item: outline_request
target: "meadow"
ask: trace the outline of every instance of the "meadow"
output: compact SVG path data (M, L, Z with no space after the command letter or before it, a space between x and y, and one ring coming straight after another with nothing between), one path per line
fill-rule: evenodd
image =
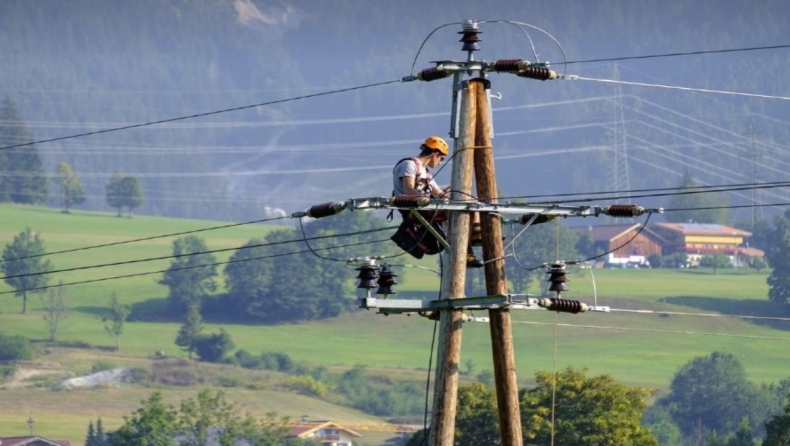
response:
M514 310L512 314L518 379L527 386L536 372L568 367L587 368L591 374L606 373L629 385L649 387L662 395L679 367L695 357L719 351L735 354L743 363L748 377L755 382L773 382L790 377L790 358L782 352L790 339L789 321L758 319L789 316L767 301L767 271L688 269L570 269L570 290L562 296L612 310L577 314L558 314L542 310ZM168 289L156 282L169 264L168 259L79 270L53 274L50 284L98 280L94 282L65 287L72 308L57 336L58 344L45 343L46 333L39 295L31 295L29 314L20 315L21 301L4 282L0 285L0 332L23 335L41 344L39 360L56 362L73 374L85 374L98 359L133 367L152 363L155 352L161 351L172 357L184 356L173 343L179 323L131 320L124 327L121 352L113 352L114 340L106 334L101 320L111 294L147 315L162 307ZM424 383L428 372L435 323L419 316L383 316L371 311L358 311L327 320L275 325L208 324L205 331L228 330L237 348L256 354L266 351L284 352L297 361L339 370L362 364L381 376ZM0 437L27 433L26 419L33 413L40 435L67 436L80 446L88 421L101 416L109 430L121 424L123 415L131 413L152 389L138 388L50 391L47 383L36 387L0 390ZM75 211L67 215L50 208L0 205L0 245L4 246L27 226L40 234L49 253L226 225L222 222L147 217L119 218L113 214ZM312 398L269 390L250 390L241 386L229 390L229 395L259 416L271 411L297 418L303 414L349 422L372 421L375 417ZM57 270L170 256L173 236L48 256ZM465 381L492 367L490 339L487 323L469 323L464 326L461 369L465 371ZM404 262L420 268L399 268L398 295L436 297L439 283L436 258ZM248 240L278 228L274 225L251 224L194 233L204 239L209 249L229 249L214 255L222 262ZM197 389L167 388L169 401L196 395ZM103 280L132 274L146 274L133 277ZM222 366L225 374L233 374L232 367ZM353 298L353 284L349 284L349 299Z

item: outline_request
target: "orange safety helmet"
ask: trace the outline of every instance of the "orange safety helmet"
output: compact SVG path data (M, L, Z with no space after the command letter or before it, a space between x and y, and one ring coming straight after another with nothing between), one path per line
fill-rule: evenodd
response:
M423 146L440 152L442 155L447 156L449 152L449 147L445 140L437 136L430 136L424 141Z

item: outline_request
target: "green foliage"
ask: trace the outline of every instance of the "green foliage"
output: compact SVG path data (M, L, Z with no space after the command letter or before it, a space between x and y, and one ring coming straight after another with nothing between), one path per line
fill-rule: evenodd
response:
M2 255L3 261L0 265L4 274L4 281L10 286L16 290L15 295L21 296L23 301L22 314L27 313L27 306L28 290L43 287L48 283L48 272L53 270L52 263L43 257L46 253L45 247L38 233L34 233L29 227L14 237L13 241L6 245Z
M196 351L196 341L200 338L203 328L203 319L197 306L193 305L188 308L183 322L178 332L175 342L175 344L187 352L190 358L192 357L192 353Z
M122 208L127 206L129 215L132 215L133 210L141 206L143 201L142 193L139 182L136 177L128 176L124 176L120 171L115 171L105 187L106 197L107 204L116 209L119 217L121 216Z
M161 392L155 392L146 400L142 401L142 407L130 416L124 416L125 423L116 431L109 435L113 446L138 446L143 445L174 446L178 437L178 444L188 446L206 446L210 444L218 444L222 446L234 446L245 440L251 445L260 446L297 446L301 443L285 438L288 431L287 418L278 418L275 413L268 413L264 419L258 422L248 413L242 411L240 406L226 399L224 392L207 389L200 392L195 399L182 400L179 410L164 402Z
M109 370L116 368L116 365L111 361L105 359L101 359L96 361L92 364L91 373L96 373Z
M715 275L717 270L718 269L722 269L731 268L732 264L729 258L726 254L716 253L718 254L706 254L701 257L699 262L699 266L705 268L712 268Z
M361 366L356 366L342 374L337 383L337 390L350 400L353 408L372 414L382 416L402 415L419 413L422 409L424 390L414 385L401 383L387 383L386 385L376 384L365 376L365 368Z
M30 360L33 359L33 348L28 339L21 335L11 336L0 333L0 361Z
M369 255L371 248L368 244L358 247L337 247L344 245L383 241L385 245L376 247L376 252L386 253L395 246L384 236L377 232L340 237L325 238L338 233L352 233L384 227L380 219L369 213L350 212L304 225L304 232L292 230L281 230L270 233L263 239L253 239L235 253L224 271L228 291L226 310L243 313L256 320L267 322L277 322L334 317L352 308L352 301L347 285L356 272L343 262L327 261L319 256L335 259L344 259ZM304 242L295 242L307 236L309 245Z
M86 199L79 173L75 172L67 162L61 162L57 165L55 182L60 186L61 192L61 204L64 213L68 213L70 208L74 205L83 203Z
M491 446L501 444L500 437L496 395L495 389L480 383L476 383L466 386L458 386L458 407L456 415L456 433L455 444L473 446Z
M41 204L46 201L48 192L46 177L42 161L39 156L36 147L32 143L33 137L22 117L14 101L9 97L5 97L0 106L0 147L22 145L24 146L0 151L0 202L7 201L23 204Z
M735 432L743 419L749 418L752 429L760 429L759 425L764 418L765 404L757 387L746 379L745 372L739 360L733 354L714 352L709 356L696 358L682 366L673 379L670 386L671 392L656 403L670 407L674 420L686 436L691 436L697 431L709 432L713 431L721 435L729 435Z
M672 418L672 414L668 406L654 404L645 410L642 420L642 424L650 430L656 438L661 446L681 446L681 432L679 428Z
M666 207L673 212L665 213L665 219L669 222L686 223L690 222L727 224L729 219L727 207L730 201L724 193L693 193L673 195L670 199ZM687 169L678 187L690 192L699 191L700 183L692 178Z
M331 385L325 382L322 382L310 376L303 375L301 376L295 376L289 377L284 381L284 385L292 390L305 395L318 397L321 398L326 397L332 389Z
M766 436L762 446L785 446L790 445L790 402L785 407L783 414L775 416L769 421L766 424Z
M112 336L115 340L116 344L116 350L120 350L121 345L120 340L125 322L131 311L130 306L121 303L115 294L112 294L110 298L110 305L109 310L102 318L102 320L105 324L104 328L108 335Z
M99 418L96 423L95 429L93 421L92 419L89 424L88 431L85 442L85 446L111 446L103 427L103 424L101 418Z
M207 253L208 249L203 239L195 236L187 236L173 241L173 253L174 259L159 283L169 288L168 301L168 306L173 314L182 314L193 306L199 309L202 305L202 299L217 288L214 278L217 274L216 259L213 254Z
M66 290L63 286L61 281L57 287L47 289L42 298L43 318L45 322L49 341L55 341L58 330L61 326L63 321L68 315L70 307Z
M130 416L124 416L124 424L116 431L110 435L112 446L138 446L142 445L175 446L175 437L180 431L178 423L178 413L174 407L163 402L163 395L159 392L154 392L149 398L141 402L142 406Z
M790 209L781 216L777 217L773 230L769 236L771 243L765 253L766 260L773 269L767 280L769 287L768 297L770 301L780 305L786 305L790 304Z
M641 426L640 422L645 406L644 399L651 394L648 390L641 388L632 388L617 383L610 375L586 376L586 370L577 370L571 367L556 374L556 390L554 375L541 372L536 374L537 386L522 392L521 401L522 426L525 445L550 444L552 406L555 411L554 444L598 446L638 446L659 445L652 433Z
M285 353L279 352L263 352L260 357L260 363L263 369L278 371L286 373L291 373L296 369L296 364L290 356Z
M198 336L193 342L195 351L201 360L207 362L221 362L225 355L233 349L234 345L229 334L225 330L221 328L219 333L215 333Z

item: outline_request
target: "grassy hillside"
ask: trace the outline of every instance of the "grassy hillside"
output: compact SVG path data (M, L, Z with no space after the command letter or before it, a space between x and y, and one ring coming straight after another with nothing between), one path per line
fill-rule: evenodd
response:
M707 314L650 314L619 311L573 315L536 311L513 311L513 328L519 379L526 385L537 370L551 370L556 346L556 367L589 367L591 373L609 373L622 382L665 391L678 367L691 359L717 350L739 356L751 380L772 382L789 376L790 360L781 348L790 338L788 322L725 317L719 314L768 317L783 316L767 300L766 272L693 270L611 270L579 270L571 272L568 297L618 310L652 310L660 312ZM360 311L329 320L269 326L247 325L223 325L237 346L255 354L265 351L283 351L296 360L337 370L362 364L387 377L425 382L434 323L420 317L386 316ZM117 365L148 365L155 351L164 351L171 356L181 355L173 343L179 325L174 323L129 322L122 337L122 353L108 351L114 342L104 331L100 316L111 292L127 303L156 308L167 294L167 289L156 283L159 274L67 287L73 310L58 334L58 341L86 343L94 348L73 349L46 347L39 359L56 362L75 374L87 373L95 361L105 358ZM0 436L27 432L24 422L31 413L37 419L37 434L69 437L80 445L89 419L101 416L109 429L116 427L152 389L135 388L58 392L47 390L51 381L43 380L41 388L0 390ZM40 233L49 252L217 226L217 222L141 217L117 218L110 214L78 212L66 216L53 209L2 205L0 209L0 246L28 226ZM349 422L369 421L376 418L311 398L280 393L275 389L253 390L240 386L229 390L230 396L261 416L271 410L297 418L303 414ZM109 262L170 255L172 237L50 256L57 269ZM9 334L22 334L34 340L46 338L38 296L31 297L31 313L20 316L21 301L9 293L0 295L0 330ZM488 327L480 322L465 325L461 369L471 368L470 377L492 368ZM57 274L52 282L69 282L166 269L168 260ZM199 233L210 249L237 247L274 226L248 225ZM436 296L439 276L424 269L408 269L398 291L402 294ZM197 394L195 389L167 388L168 399L174 401ZM434 260L423 260L418 265L436 269ZM239 373L228 368L216 373ZM231 251L216 256L223 261ZM0 292L11 290L3 282ZM241 382L251 378L240 374ZM209 324L208 331L219 328Z

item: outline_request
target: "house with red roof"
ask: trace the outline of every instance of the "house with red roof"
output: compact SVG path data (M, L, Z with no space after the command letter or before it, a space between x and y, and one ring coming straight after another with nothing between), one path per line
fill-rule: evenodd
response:
M588 235L592 239L595 249L600 252L608 252L604 262L610 265L647 265L647 258L652 255L662 255L662 244L667 242L648 227L644 227L641 223L592 226L570 228L579 233Z
M699 260L703 255L716 254L723 254L728 255L735 266L746 265L751 258L764 256L764 252L758 249L744 246L744 242L747 237L752 236L750 232L719 224L681 223L657 223L651 226L654 232L662 237L667 242L663 246L664 254L681 253L687 254L689 263L693 265L698 264Z

